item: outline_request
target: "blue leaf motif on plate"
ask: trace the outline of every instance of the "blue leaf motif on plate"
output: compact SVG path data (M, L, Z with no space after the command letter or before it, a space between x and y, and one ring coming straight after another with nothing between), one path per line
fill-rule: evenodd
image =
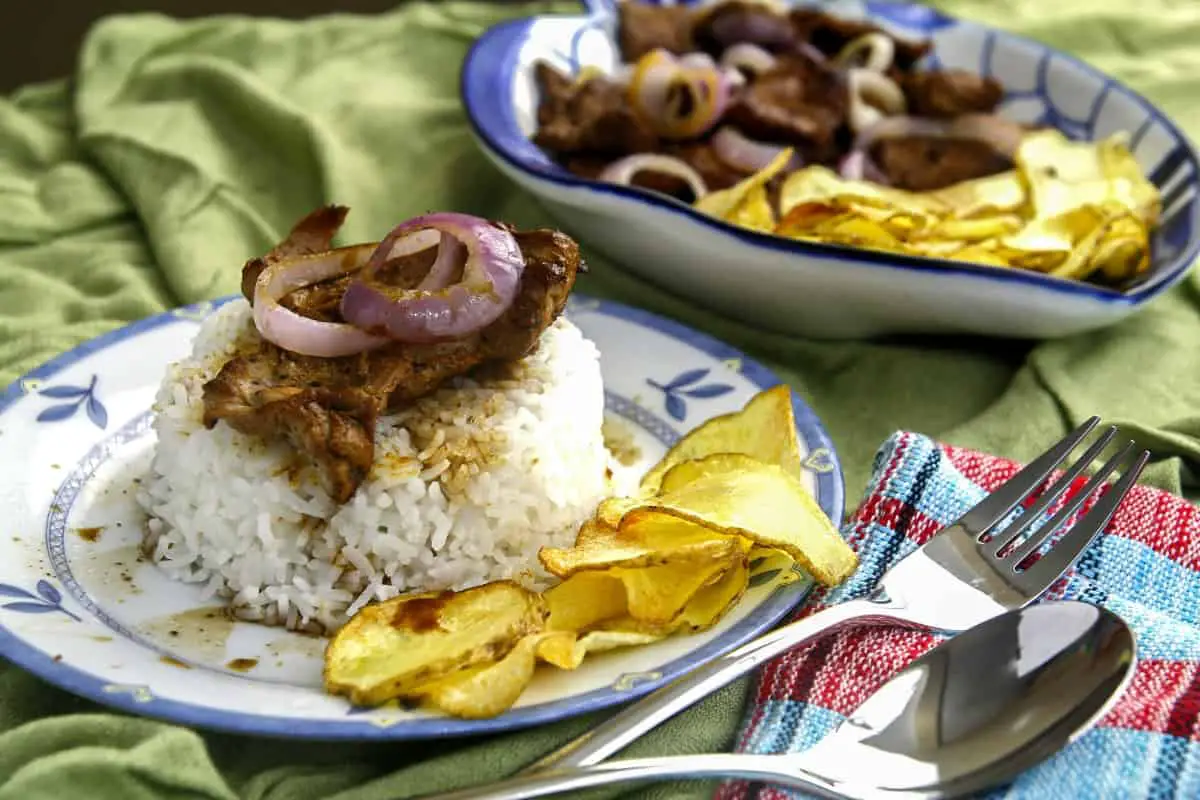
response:
M102 429L106 428L107 424L107 413L105 408L101 402L93 394L88 397L86 404L86 411L89 418L96 426Z
M107 428L108 416L105 407L96 395L96 388L99 376L94 374L88 387L81 387L66 385L48 387L39 391L38 395L58 399L74 400L70 402L51 406L40 412L36 418L38 422L57 422L72 418L82 405L85 409L86 415L93 424L102 429Z
M89 388L64 385L51 387L38 392L39 395L60 399L67 399L81 397L89 393Z
M677 421L682 422L686 419L688 410L685 398L700 399L708 399L718 397L733 391L735 387L722 383L702 383L711 373L711 368L696 368L684 371L665 384L661 384L651 379L647 379L647 384L663 393L665 409L670 416Z
M47 581L43 579L38 581L36 588L38 595L49 603L57 605L62 603L62 594L52 585Z
M733 391L733 387L726 384L715 383L700 386L683 392L688 397L700 399L706 399L718 397Z
M60 610L57 606L28 601L18 601L1 605L0 608L25 613L34 613L38 614L51 613Z
M0 597L21 598L13 602L0 604L0 610L6 610L19 613L34 614L45 614L55 612L61 612L76 621L81 621L77 615L62 606L62 593L48 581L41 579L36 585L36 595L13 585L0 583Z
M12 585L4 584L0 584L0 597L9 597L35 599L35 596L29 592Z
M665 397L665 406L668 413L671 417L678 421L683 421L686 417L687 409L685 401L679 395L672 393L667 393Z
M666 390L676 390L690 385L702 379L708 375L710 370L706 368L701 368L683 372L663 387L662 388Z

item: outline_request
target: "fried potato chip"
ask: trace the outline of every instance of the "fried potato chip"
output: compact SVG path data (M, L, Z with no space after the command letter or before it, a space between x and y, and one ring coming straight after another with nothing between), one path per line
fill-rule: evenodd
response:
M629 617L643 622L666 625L678 617L691 600L705 588L719 582L720 578L736 563L744 558L740 555L702 564L674 563L656 567L637 569L619 569L612 571L625 586Z
M762 189L773 177L784 169L792 158L793 152L791 148L786 148L777 155L768 166L744 179L730 188L712 192L698 199L693 205L697 210L720 219L727 219L730 214L751 192Z
M739 549L739 544L726 538L692 530L680 531L680 535L672 535L670 525L640 527L632 525L610 532L608 539L597 533L583 543L569 548L541 548L538 557L545 569L556 577L567 578L581 571L620 568L647 568L671 564L692 565L725 560L733 556Z
M546 629L550 631L580 631L588 629L605 620L627 615L628 609L625 586L619 578L607 571L590 570L575 573L560 583L547 589L543 594L548 610Z
M800 451L792 403L791 388L781 384L755 394L740 411L711 418L692 430L672 447L667 453L641 480L640 487L643 495L651 495L657 492L667 471L681 462L719 453L740 453L770 464L776 464L792 475L799 475L802 468ZM638 503L626 500L620 516Z
M769 199L765 186L759 185L750 188L743 197L725 217L727 221L744 228L765 233L770 233L774 231L776 224L775 214Z
M408 693L408 697L419 700L423 704L460 718L477 719L493 717L511 708L532 680L536 665L536 655L540 640L547 634L535 634L521 638L506 655L496 661L456 671L442 678L420 686Z
M541 596L510 581L498 581L461 592L426 593L402 596L363 608L335 634L326 651L324 677L325 688L332 694L346 694L357 705L377 705L456 671L495 660L506 654L522 637L543 630L548 608Z
M923 195L933 199L949 211L949 218L966 219L1012 214L1023 218L1028 202L1026 186L1021 174L1015 169L994 175L961 182Z
M739 453L716 453L685 461L675 465L663 476L659 490L660 493L668 493L677 490L698 479L721 473L735 473L757 469L763 462L758 459Z
M563 670L573 670L579 667L588 653L596 653L624 647L643 645L655 642L665 638L665 634L632 630L597 630L579 636L573 632L556 632L539 642L536 657Z
M750 575L747 559L736 560L717 580L696 593L672 622L673 631L685 631L693 633L709 629L722 619L740 600L747 589ZM787 563L790 569L791 561L790 556Z
M915 216L942 215L948 210L940 198L932 195L914 193L874 183L843 178L837 173L823 166L813 165L793 172L784 181L780 191L780 213L785 216L796 206L807 203L823 203L837 197L852 198L860 205L886 209L906 211Z
M649 524L655 515L675 516L732 535L742 536L760 545L785 550L819 583L836 586L857 568L857 557L841 537L837 529L794 475L775 465L762 463L752 470L715 472L696 479L674 491L648 499L623 517L621 527Z
M1073 142L1057 130L1048 129L1031 133L1022 138L1014 159L1027 180L1034 216L1041 218L1056 217L1083 206L1115 203L1131 211L1148 226L1156 223L1161 207L1161 197L1158 188L1146 178L1122 138L1116 136L1097 142Z

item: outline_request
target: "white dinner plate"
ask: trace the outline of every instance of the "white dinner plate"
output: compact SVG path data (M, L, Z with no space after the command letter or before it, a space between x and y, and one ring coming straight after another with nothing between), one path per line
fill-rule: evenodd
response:
M151 404L167 364L188 354L199 323L220 302L186 307L135 323L84 344L17 380L0 399L0 629L0 655L68 691L123 710L186 725L248 733L314 739L400 739L484 733L538 724L624 702L759 634L781 619L809 590L806 580L781 587L772 573L759 573L740 604L712 631L590 657L576 672L542 667L514 709L491 720L464 720L403 708L359 709L321 690L322 639L229 619L194 586L175 582L137 553L146 519L133 500L135 483L148 467L154 444ZM607 412L634 436L646 468L657 460L672 442L707 418L740 408L755 393L779 382L775 374L728 346L668 320L615 303L574 296L567 315L600 348ZM798 398L793 398L805 467L802 479L829 517L841 521L844 485L836 453L814 413Z

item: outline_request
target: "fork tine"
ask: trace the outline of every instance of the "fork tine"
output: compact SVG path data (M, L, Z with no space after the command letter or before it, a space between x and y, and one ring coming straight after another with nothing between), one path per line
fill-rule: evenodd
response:
M1042 455L1030 463L996 490L964 514L956 523L977 537L1003 519L1056 469L1085 437L1093 430L1100 420L1100 416L1094 416L1076 429Z
M1087 469L1113 438L1117 431L1117 426L1110 426L1100 438L1087 449L1063 476L1045 491L1038 500L1008 527L995 533L991 539L979 547L985 554L994 557L1006 546L1018 538L1045 512L1047 508L1067 491L1078 477Z
M1086 485L1065 503L1050 520L1029 536L1027 540L1013 550L1005 559L1015 566L1038 550L1049 537L1078 510L1092 493L1101 486L1116 469L1118 465L1127 460L1135 446L1131 440L1108 460L1093 476Z
M1087 514L1072 527L1052 548L1018 576L1028 586L1048 587L1070 568L1089 545L1103 530L1124 498L1136 482L1150 457L1149 451L1143 450L1131 466L1126 469L1120 479L1108 489ZM1092 491L1097 480L1093 478L1079 496L1085 496ZM1129 448L1125 448L1120 455L1127 454ZM1017 560L1012 564L1019 565L1021 561Z

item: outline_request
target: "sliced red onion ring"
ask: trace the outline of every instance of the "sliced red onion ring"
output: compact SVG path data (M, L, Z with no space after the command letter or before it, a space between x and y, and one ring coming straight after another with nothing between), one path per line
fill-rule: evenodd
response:
M720 62L723 67L730 67L748 72L753 75L758 75L771 69L776 64L776 57L760 46L746 42L742 42L729 47L722 53Z
M389 343L387 338L375 336L349 324L324 322L303 316L279 304L279 300L293 291L361 269L369 260L375 248L374 243L285 259L268 265L259 275L254 290L253 317L256 327L263 338L286 350L303 355L330 358L356 354Z
M608 165L598 176L599 180L624 185L632 185L633 178L640 172L647 171L656 172L678 178L686 182L697 200L709 193L703 177L687 163L675 157L657 153L642 153L625 157Z
M465 247L458 239L448 233L440 233L440 241L439 248L436 258L429 271L415 289L425 291L433 291L443 289L450 285L452 277L464 255ZM438 234L436 230L419 231L415 236L430 233Z
M451 212L438 212L417 217L398 226L380 244L361 273L351 282L342 299L341 310L345 319L364 330L384 333L394 340L411 343L426 343L463 337L484 328L502 315L513 303L524 268L524 259L519 246L511 233L480 218ZM377 283L373 278L387 261L396 241L413 232L432 228L460 241L468 253L460 281L440 289L398 289Z
M884 73L894 64L895 42L885 34L877 32L870 32L858 37L845 45L833 58L833 62L836 66L848 68L859 68L878 73ZM861 63L857 63L857 59L865 54Z
M853 150L841 162L839 166L839 174L848 180L865 181L882 185L891 185L888 177L865 151Z
M868 151L875 142L886 139L914 137L971 139L987 143L1000 153L1010 158L1014 156L1024 131L1018 123L994 115L970 114L951 120L944 120L906 116L887 117L860 131L852 149Z
M758 172L770 165L787 146L756 141L747 137L734 127L726 125L720 128L713 136L712 143L718 157L725 163L735 169L749 173ZM803 165L798 156L793 156L786 169L794 169Z

